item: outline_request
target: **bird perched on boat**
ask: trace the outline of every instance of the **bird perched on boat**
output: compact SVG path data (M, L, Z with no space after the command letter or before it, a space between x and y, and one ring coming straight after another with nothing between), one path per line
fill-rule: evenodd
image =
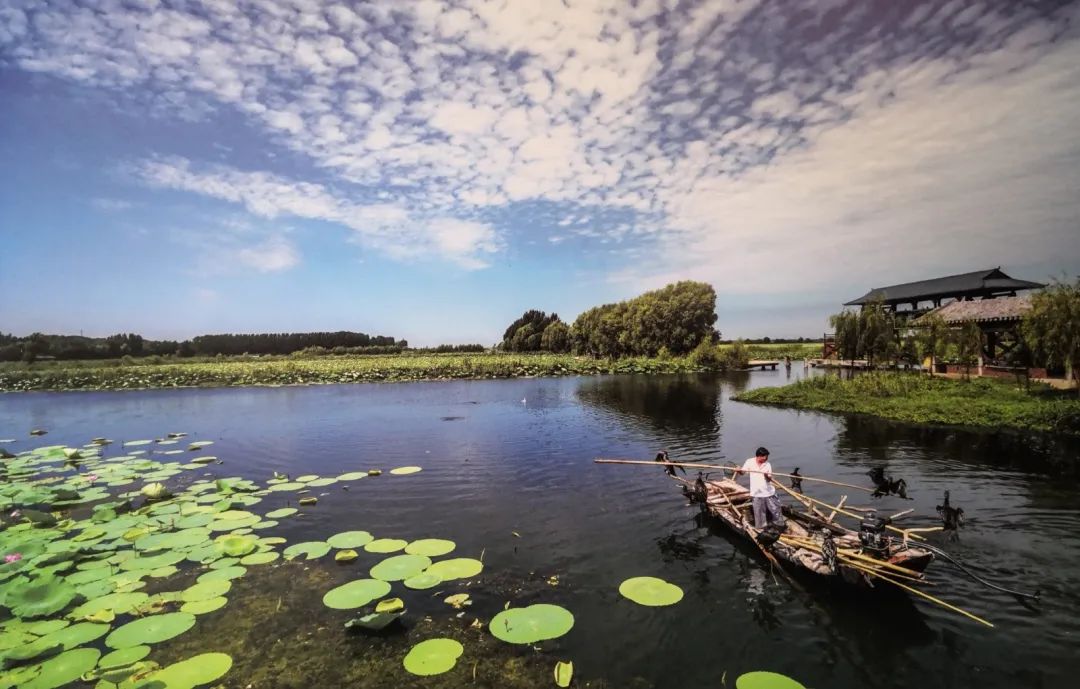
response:
M667 450L661 450L656 456L654 461L661 463L665 463L670 462L669 456ZM675 477L676 475L676 469L680 470L685 476L686 472L683 467L678 467L669 465L664 467L665 472L670 476Z
M823 536L821 550L824 562L831 572L835 573L837 570L837 547L830 531L826 529Z
M695 497L703 503L707 503L708 497L708 491L701 472L699 471L694 484Z
M874 484L875 489L871 497L881 497L893 494L897 495L903 499L910 499L907 494L907 485L905 480L901 478L894 480L891 475L886 477L883 467L875 467L866 473Z
M944 531L949 532L951 538L956 538L958 529L963 525L964 519L963 515L964 511L962 508L950 506L950 491L946 490L944 496L943 504L937 506L936 509L943 522Z
M802 479L799 474L800 468L796 466L792 473L791 480L791 485L792 489L799 493L803 493L802 483Z

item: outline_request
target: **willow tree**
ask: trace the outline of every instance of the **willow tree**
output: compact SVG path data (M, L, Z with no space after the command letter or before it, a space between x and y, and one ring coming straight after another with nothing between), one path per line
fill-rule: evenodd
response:
M960 362L965 366L965 378L970 378L970 367L976 361L982 350L982 331L974 321L965 321L959 328L953 331L953 339Z
M834 331L834 342L838 353L841 359L848 359L853 367L860 350L860 334L861 322L859 314L847 310L831 315L829 319L830 325Z
M919 319L920 330L916 337L918 346L922 356L930 358L930 373L933 377L937 359L945 356L947 352L950 338L950 329L942 317L936 313L931 313Z
M1069 368L1080 396L1080 278L1074 283L1056 282L1032 297L1032 308L1024 319L1023 332L1026 343L1038 359L1048 366L1060 365Z

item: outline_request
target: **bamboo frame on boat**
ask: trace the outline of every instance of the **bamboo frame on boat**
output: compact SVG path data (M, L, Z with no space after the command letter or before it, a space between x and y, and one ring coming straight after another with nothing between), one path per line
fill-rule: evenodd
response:
M692 462L653 461L622 459L596 458L593 463L602 464L613 464L651 466L669 466L724 470L733 472L738 471L745 473L770 473L754 470L746 470L733 466L707 464ZM774 476L792 478L861 490L872 494L875 489L862 486L812 477L775 472L770 472Z

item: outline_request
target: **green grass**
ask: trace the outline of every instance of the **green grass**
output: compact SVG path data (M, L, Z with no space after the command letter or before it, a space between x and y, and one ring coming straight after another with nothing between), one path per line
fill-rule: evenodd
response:
M734 399L746 402L834 412L867 414L901 421L925 424L1010 428L1080 435L1080 401L1074 392L1057 391L1043 385L1033 385L1029 392L1012 381L982 378L967 381L947 379L914 373L874 372L843 379L831 375L814 377L781 387L756 389L738 395Z
M629 373L674 373L700 370L686 358L657 359L628 358L611 361L555 354L439 354L416 356L391 355L325 356L311 358L235 359L188 361L126 366L106 365L93 366L91 361L62 367L59 361L47 367L0 370L0 391L99 389L136 389L205 386L268 385L498 378Z
M818 342L811 342L807 343L781 343L759 344L746 344L750 359L777 360L782 360L786 355L795 360L800 360L806 358L820 358L822 353L822 344ZM720 345L721 350L732 347L729 343Z

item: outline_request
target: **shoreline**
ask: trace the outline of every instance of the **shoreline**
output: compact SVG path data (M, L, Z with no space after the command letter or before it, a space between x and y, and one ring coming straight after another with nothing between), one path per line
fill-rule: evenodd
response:
M777 387L758 388L735 395L732 399L745 403L800 410L859 415L943 428L1006 429L1075 437L1080 435L1080 401L1073 392L1063 393L1043 385L1033 384L1030 390L1019 389L1011 382L985 378L975 378L967 381L932 377L918 373L879 372L862 374L850 379L841 379L834 376L820 376Z

